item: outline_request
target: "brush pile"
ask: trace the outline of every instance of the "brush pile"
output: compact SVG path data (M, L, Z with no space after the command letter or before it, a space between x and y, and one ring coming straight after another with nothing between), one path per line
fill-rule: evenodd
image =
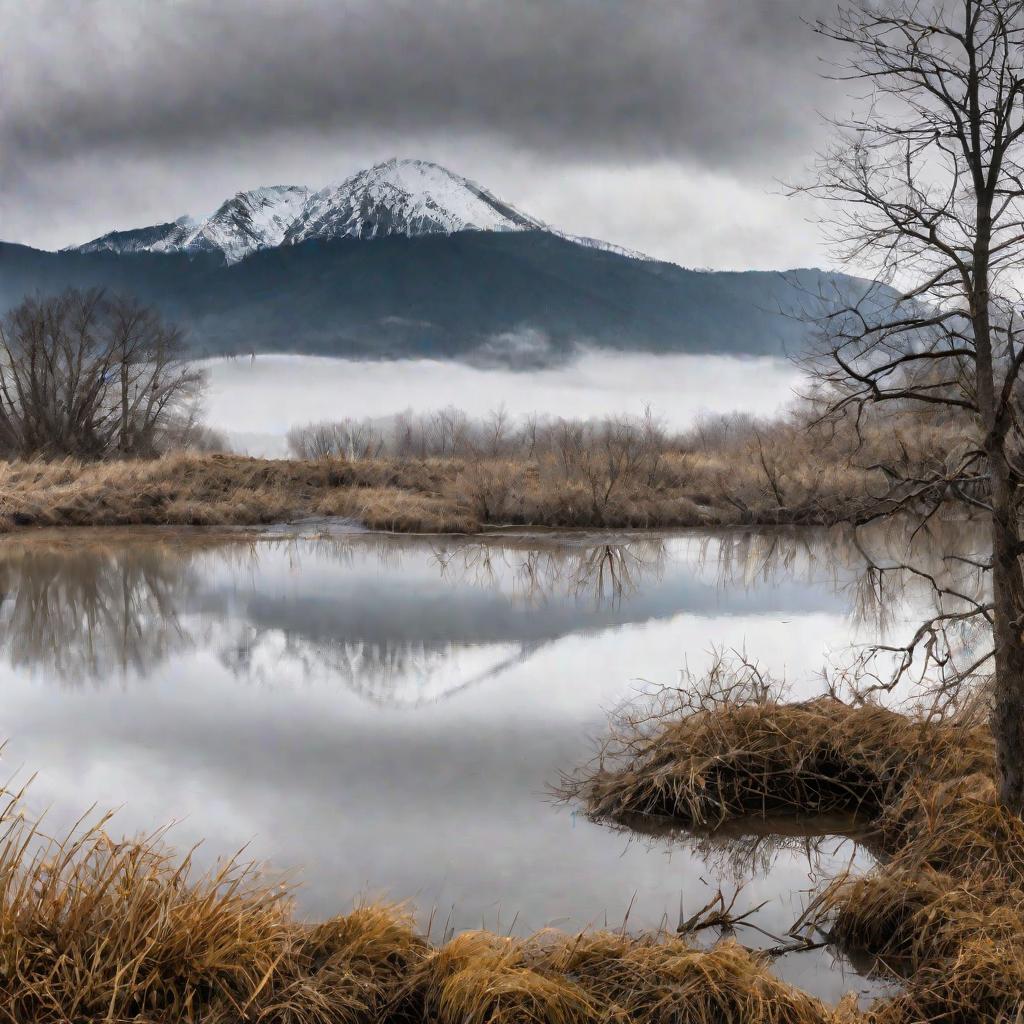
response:
M789 704L750 665L737 672L719 663L702 687L660 692L657 699L617 713L609 739L595 761L563 784L563 794L582 800L592 815L616 824L652 814L697 829L713 828L730 819L783 812L804 816L843 811L867 817L872 825L871 844L881 856L879 865L865 876L837 878L818 894L799 924L820 929L841 949L875 956L906 979L902 993L877 1001L864 1018L874 1024L994 1024L1024 1020L1024 822L997 805L993 743L986 726L974 715L936 723L923 715L903 715L871 703L848 704L831 696Z

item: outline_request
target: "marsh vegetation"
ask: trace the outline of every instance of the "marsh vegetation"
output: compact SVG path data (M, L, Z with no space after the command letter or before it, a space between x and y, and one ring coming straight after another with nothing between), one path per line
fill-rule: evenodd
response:
M867 521L896 511L910 490L890 487L893 472L930 477L942 463L949 424L906 411L869 431L816 423L815 405L809 402L785 417L765 422L742 416L707 417L685 433L668 433L653 415L592 420L543 419L510 420L500 412L477 422L452 409L421 417L396 417L384 428L369 422L321 423L292 432L292 460L264 460L235 455L180 452L155 459L88 462L70 459L0 463L0 527L155 524L160 525L255 525L315 516L348 517L369 528L402 532L469 533L506 525L570 528L660 528L717 525L822 524Z
M177 335L140 308L90 295L27 303L9 317L0 340L0 444L15 460L0 468L0 526L246 526L305 518L399 532L481 534L498 527L621 528L738 527L717 541L722 582L743 527L845 525L832 536L831 579L802 581L813 598L841 599L874 627L846 663L821 658L789 694L745 654L715 659L620 705L594 761L564 775L558 793L589 814L576 856L605 855L608 836L697 837L687 852L708 853L730 831L756 833L732 858L740 864L779 816L829 825L857 845L848 871L827 870L790 925L774 932L720 888L672 927L662 891L656 924L612 931L573 909L570 930L519 924L471 931L447 920L440 933L380 904L308 925L282 890L229 860L205 875L161 850L160 836L114 843L100 825L45 835L16 793L0 816L0 1012L15 1020L559 1022L1006 1024L1024 1013L1024 430L1019 292L1024 146L1024 6L1014 0L967 0L929 12L903 1L845 9L817 31L852 54L846 73L874 88L801 191L841 206L834 225L842 259L869 264L881 284L814 315L819 345L805 358L808 392L788 415L766 422L727 416L670 435L654 417L509 419L502 410L476 423L454 409L381 423L337 420L294 430L291 461L177 451L203 442L184 410L197 379L175 359ZM570 707L610 663L580 654L611 629L643 631L636 658L651 654L659 616L637 596L665 571L664 537L617 543L590 536L563 541L571 554L515 550L496 575L525 587L523 615L486 599L501 541L433 537L431 569L444 578L461 559L474 590L456 618L445 587L382 588L377 577L324 605L322 592L248 600L243 631L220 631L243 597L234 577L192 607L202 629L169 615L196 577L115 552L88 583L60 578L70 553L5 554L15 600L0 605L13 641L9 720L21 709L37 740L55 711L41 712L21 673L41 665L70 681L55 635L84 646L106 636L74 669L96 682L111 667L136 684L152 664L178 672L190 647L205 655L202 702L182 707L183 677L136 707L136 720L234 774L239 791L266 813L270 780L251 792L263 758L310 765L296 815L304 822L327 778L328 817L388 814L386 841L369 844L373 875L427 834L448 852L439 819L469 848L459 865L469 873L528 838L535 869L518 877L517 896L539 886L548 906L585 886L582 860L564 861L572 839L538 816L534 798L503 801L504 843L478 825L498 790L480 784L480 764L504 745L503 784L569 761L562 725L582 735L585 715L558 716L557 695ZM232 748L225 723L204 720L216 671L257 683L231 709L250 723L261 699L279 712L268 661L335 688L309 705L302 730L293 709ZM861 955L895 984L863 1010L854 996L833 1007L785 979L787 963L826 949L844 964ZM738 577L749 590L817 563L782 530ZM428 717L450 700L462 707L455 741L354 714L354 702ZM666 598L679 662L709 630L689 577ZM71 723L82 749L111 717L109 689L77 687ZM571 638L580 643L543 673L501 706L492 694ZM398 638L367 612L383 595L390 615L417 604ZM785 652L824 638L826 622L798 603L806 630ZM766 644L785 635L777 608L770 623L748 622ZM345 745L329 712L345 699L351 716ZM409 794L432 786L434 819ZM544 568L556 567L557 599L544 592ZM240 802L200 803L216 819ZM325 750L350 759L324 771ZM287 834L277 809L267 831ZM165 765L152 789L167 792Z

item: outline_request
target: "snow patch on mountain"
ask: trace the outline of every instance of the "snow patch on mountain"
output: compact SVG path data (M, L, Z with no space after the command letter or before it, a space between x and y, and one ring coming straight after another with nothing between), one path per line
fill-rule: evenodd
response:
M109 252L114 253L127 253L156 251L158 246L163 248L158 251L174 251L195 226L195 222L187 215L175 221L143 228L110 232L79 246L67 247L64 251L75 251L85 253Z

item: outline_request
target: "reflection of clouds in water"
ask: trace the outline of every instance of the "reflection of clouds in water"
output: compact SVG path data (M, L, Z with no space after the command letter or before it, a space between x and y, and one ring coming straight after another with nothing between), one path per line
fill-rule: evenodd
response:
M136 531L132 542L84 531L57 553L22 537L0 544L4 640L0 668L9 763L41 771L30 793L34 807L52 805L51 828L77 818L85 805L122 806L115 823L126 833L180 820L172 838L181 847L203 838L200 863L250 842L247 852L283 870L302 868L301 907L317 915L333 913L363 892L413 900L426 917L435 906L459 928L517 920L516 930L622 922L645 929L676 918L681 898L692 913L727 879L729 866L691 845L656 851L544 802L545 786L590 755L606 711L633 692L638 677L672 683L676 668L714 643L747 643L770 664L808 674L820 664L823 644L850 639L848 587L857 575L856 551L832 535L778 531L651 537L453 538L354 537L324 541L276 539L247 544L217 540L153 544L154 532ZM772 900L757 919L769 931L787 928L811 883L803 849L779 848L767 876L752 877L744 897ZM86 645L97 657L85 667L122 666L131 685L60 688L65 643ZM831 972L821 958L788 960L777 968L787 977L832 998L857 981ZM82 593L105 603L124 593L129 615L99 615ZM447 700L430 700L502 666L500 683L464 687ZM20 627L26 627L16 666L8 655ZM159 639L171 630L189 641L178 647ZM19 590L47 596L17 605Z
M409 409L420 413L454 405L473 417L482 417L503 404L514 417L535 412L551 416L588 417L620 413L641 414L647 403L673 427L687 426L700 412L739 411L768 415L789 401L800 378L793 366L784 359L681 355L655 355L589 351L569 364L537 370L515 371L430 360L405 360L372 362L285 355L259 355L255 359L215 360L204 363L211 377L205 416L212 427L228 432L237 446L254 454L284 454L284 436L291 426L312 421L387 416Z
M562 638L657 621L674 621L681 643L688 643L697 616L775 615L792 624L821 609L841 613L859 605L861 549L842 532L739 531L682 537L442 538L433 539L367 536L249 541L181 538L173 544L143 531L70 545L40 541L0 546L0 628L11 665L30 667L62 685L143 678L191 648L211 652L240 680L267 684L323 678L379 703L413 707L502 674ZM861 613L866 636L878 636L879 618ZM710 639L687 651L680 647L675 664L708 648Z

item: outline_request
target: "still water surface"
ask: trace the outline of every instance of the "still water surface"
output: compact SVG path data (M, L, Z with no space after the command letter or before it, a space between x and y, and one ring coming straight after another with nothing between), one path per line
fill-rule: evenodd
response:
M176 821L170 837L179 848L203 840L198 859L208 862L241 848L297 881L300 908L313 916L340 912L362 897L409 900L439 928L492 927L522 933L549 926L673 927L723 887L728 895L743 880L738 909L769 900L751 921L783 936L818 879L870 864L870 856L847 837L723 842L650 840L613 831L551 801L547 786L590 756L608 711L646 685L675 683L684 664L697 671L717 645L744 649L790 680L795 694L810 693L826 657L878 636L884 625L865 595L861 554L839 535L772 533L586 536L506 535L481 539L385 537L365 534L247 537L138 529L22 535L0 542L0 735L9 737L4 766L38 774L29 792L33 810L47 809L50 829L71 823L90 805L120 808L114 823L129 834ZM828 999L878 988L828 951L785 956L775 964L778 974ZM887 610L892 631L914 617L914 596ZM744 928L739 938L751 945L775 944L760 932Z

